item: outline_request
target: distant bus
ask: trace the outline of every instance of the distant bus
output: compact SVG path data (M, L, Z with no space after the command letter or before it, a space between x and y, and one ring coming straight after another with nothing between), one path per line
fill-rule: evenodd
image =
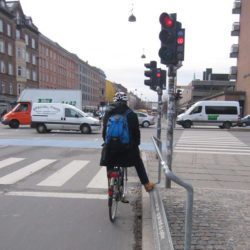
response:
M222 128L230 129L234 125L238 124L240 117L240 109L239 102L235 101L199 101L193 105L187 110L183 113L177 116L177 124L181 125L185 128L189 128L193 125L216 125Z

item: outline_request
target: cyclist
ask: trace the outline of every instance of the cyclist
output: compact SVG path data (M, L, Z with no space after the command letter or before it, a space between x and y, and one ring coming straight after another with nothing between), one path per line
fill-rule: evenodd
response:
M111 166L117 166L127 167L134 166L136 170L141 183L145 188L147 192L151 191L154 187L154 184L149 181L142 159L141 159L139 147L140 143L140 134L139 123L137 115L127 106L128 96L123 92L117 92L113 99L113 103L110 105L108 110L107 110L103 119L103 127L102 136L105 142L105 140L107 123L110 116L116 114L124 114L129 108L131 112L127 113L127 120L129 132L130 141L130 145L129 149L119 154L114 155L108 151L104 144L102 152L102 156L101 158L100 165L107 166L107 171L113 167Z

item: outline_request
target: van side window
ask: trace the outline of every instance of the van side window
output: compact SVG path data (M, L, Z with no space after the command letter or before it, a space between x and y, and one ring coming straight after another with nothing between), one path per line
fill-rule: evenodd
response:
M235 114L236 115L238 114L237 109L237 107L235 106L206 106L205 109L206 114L220 114L231 115Z
M201 113L202 109L202 106L198 106L196 107L192 110L190 114L192 114Z
M82 117L82 115L76 111L72 109L69 108L65 108L65 117L71 117L75 118L76 117Z

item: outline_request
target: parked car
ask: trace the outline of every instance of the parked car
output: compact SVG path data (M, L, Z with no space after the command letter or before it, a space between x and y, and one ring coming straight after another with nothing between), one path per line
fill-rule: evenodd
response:
M137 114L139 122L139 125L143 127L149 127L150 125L154 125L155 123L155 117L147 114L148 113L138 112L134 112Z
M246 116L240 119L238 126L243 127L250 126L250 115L246 115Z

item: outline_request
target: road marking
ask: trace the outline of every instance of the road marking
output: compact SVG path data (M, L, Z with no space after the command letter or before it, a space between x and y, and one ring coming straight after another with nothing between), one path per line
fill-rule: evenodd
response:
M34 163L22 168L7 175L0 178L0 184L13 184L19 181L36 172L47 166L52 163L56 161L57 160L51 159L43 159Z
M216 154L231 155L250 155L250 153L238 152L229 152L221 151L223 152L213 151L206 151L194 150L196 151L188 150L174 150L174 153L192 153L207 154Z
M197 149L204 149L213 148L215 150L233 150L250 151L250 147L246 146L237 146L227 145L229 146L222 145L218 145L196 144L177 144L175 147L175 148L180 149L185 149L183 148L192 149L196 149L196 147L200 147Z
M107 176L106 167L101 167L101 168L92 180L91 180L87 186L87 188L92 188L107 189L108 187Z
M228 151L232 152L230 151L234 152L237 151L242 152L246 153L244 152L249 152L250 154L250 149L244 149L228 148L217 148L216 146L211 148L212 147L208 148L210 147L185 147L179 146L174 148L178 149L176 150L180 149L184 149L197 150L210 150L212 149L218 151Z
M62 168L60 169L52 175L47 178L41 182L36 185L41 186L52 186L59 187L63 185L64 184L78 172L86 166L89 162L89 161L78 160L74 160Z
M2 193L3 195L8 196L18 196L35 197L54 198L65 198L84 199L93 199L98 200L96 199L102 200L106 200L107 198L107 194L97 194L71 193L50 192L31 192L21 191L17 192L13 191L14 192L8 192Z
M8 158L4 160L1 160L0 163L0 169L13 164L23 160L26 158L17 158L11 157L13 158Z

